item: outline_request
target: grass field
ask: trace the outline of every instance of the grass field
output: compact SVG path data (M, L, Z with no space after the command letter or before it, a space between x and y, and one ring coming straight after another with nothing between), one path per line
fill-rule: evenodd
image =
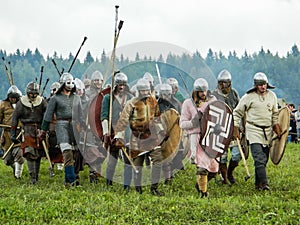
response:
M88 167L81 174L81 186L66 190L63 185L63 172L56 171L56 175L50 179L47 161L43 159L40 178L36 185L30 185L26 165L22 179L18 180L13 178L11 168L4 165L3 160L0 164L0 224L139 224L266 224L300 224L300 181L299 177L300 169L300 145L294 144L288 144L283 158L279 165L275 166L269 161L267 169L271 192L258 191L254 189L254 169L251 155L247 161L251 176L248 181L244 181L245 171L242 162L236 169L235 175L238 181L238 185L221 185L219 177L209 182L209 198L200 199L194 187L195 181L195 168L186 162L186 170L178 172L170 185L160 184L160 190L166 194L162 197L151 196L148 185L142 195L136 193L133 187L129 192L123 191L122 185L116 183L107 189L104 177L98 184L90 184L88 177Z

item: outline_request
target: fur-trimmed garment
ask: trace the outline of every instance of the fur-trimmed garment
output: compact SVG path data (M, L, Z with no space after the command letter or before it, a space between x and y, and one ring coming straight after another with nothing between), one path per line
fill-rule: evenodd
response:
M1 124L10 126L11 124L12 115L14 110L14 109L9 100L4 100L0 102L0 122ZM12 142L10 138L11 134L10 133L11 128L1 128L3 129L3 133L1 135L1 145L2 149L6 151L12 143Z
M159 119L160 114L159 107L157 101L153 96L143 98L135 97L128 101L127 102L122 112L115 128L115 133L121 132L125 130L129 123L132 133L132 135L130 144L131 144L130 148L136 150L150 150L158 145L160 141L157 135L155 127L155 119Z
M42 146L39 142L37 136L37 129L40 129L43 118L44 113L46 110L47 104L46 100L39 96L34 101L30 101L27 95L21 97L17 104L12 116L12 122L11 124L14 129L18 126L18 122L21 121L23 127L24 133L24 139L21 144L21 148L23 149L28 146L35 148L42 148Z

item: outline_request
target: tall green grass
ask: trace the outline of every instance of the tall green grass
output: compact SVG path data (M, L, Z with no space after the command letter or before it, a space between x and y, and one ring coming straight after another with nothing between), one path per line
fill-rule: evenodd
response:
M248 181L243 181L246 174L242 163L236 168L235 173L238 183L237 185L222 185L219 177L209 182L209 198L200 199L194 187L195 183L195 167L187 163L185 171L179 171L175 176L171 185L160 185L159 189L166 194L162 197L151 196L148 186L144 187L144 191L142 195L136 193L133 187L129 192L123 191L122 185L116 183L111 187L107 188L103 177L98 184L89 184L87 167L81 174L81 182L82 186L66 190L63 185L63 172L56 171L56 176L49 178L47 161L43 159L40 178L36 185L29 185L29 177L26 165L22 179L18 180L13 178L12 169L4 165L3 160L0 164L0 224L169 224L296 224L300 224L300 205L299 201L300 191L300 181L299 177L300 169L300 145L294 144L288 144L283 158L279 165L275 166L269 161L267 169L271 192L256 191L254 187L254 169L251 155L247 161L251 176Z

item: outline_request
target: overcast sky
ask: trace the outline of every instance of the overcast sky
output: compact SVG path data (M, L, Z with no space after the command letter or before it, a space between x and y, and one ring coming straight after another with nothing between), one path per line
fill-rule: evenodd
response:
M79 59L85 57L88 50L93 56L100 58L102 50L111 51L113 46L115 19L115 5L119 5L118 18L125 21L119 37L118 47L129 45L137 42L150 41L165 42L179 46L192 52L199 51L205 57L210 47L214 52L222 51L226 57L230 51L235 50L240 57L246 51L251 54L260 50L262 46L274 53L278 52L280 56L285 56L294 44L300 45L300 0L294 0L174 0L170 1L164 0L121 0L117 1L110 0L1 0L0 25L0 49L5 50L9 53L14 53L18 48L22 51L38 48L44 56L52 56L54 51L66 58L71 51L74 56L79 48L85 36L88 38L81 50Z

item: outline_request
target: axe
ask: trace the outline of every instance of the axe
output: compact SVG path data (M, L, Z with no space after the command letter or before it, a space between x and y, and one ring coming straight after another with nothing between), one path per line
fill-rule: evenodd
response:
M8 154L12 149L14 147L15 143L12 143L9 147L8 149L3 156L2 159L5 159ZM19 139L20 135L21 137L22 132L22 130L17 136L16 138Z
M238 148L239 149L242 159L246 172L247 176L244 178L246 182L250 177L250 175L248 167L246 161L244 154L242 150L242 149L239 139L237 137L236 141L238 146Z
M54 175L52 163L50 159L49 152L44 139L43 141L42 139L42 143L46 156L46 157L49 163L50 177L53 177Z
M134 170L136 174L140 172L138 171L130 157L126 151L126 148L124 147L122 147L122 150L125 155L129 161Z

